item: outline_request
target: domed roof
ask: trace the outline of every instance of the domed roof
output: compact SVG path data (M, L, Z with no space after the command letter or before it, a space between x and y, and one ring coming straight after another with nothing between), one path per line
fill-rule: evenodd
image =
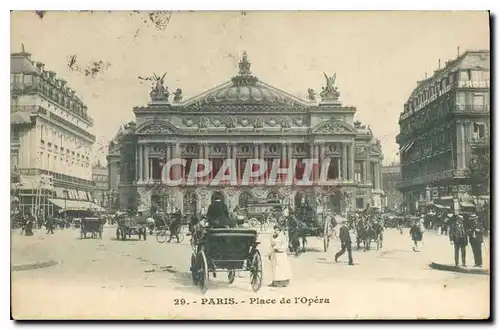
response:
M255 82L251 84L241 85L232 83L234 84L222 87L219 89L208 93L203 99L204 102L212 103L235 102L255 102L278 103L286 103L287 98L280 92L267 87L257 81L255 77Z
M261 81L249 71L251 64L248 60L246 52L244 52L242 59L239 63L239 73L228 82L185 101L184 105L197 104L216 104L239 103L251 103L278 104L293 105L295 104L304 105L308 103L306 101L285 92Z

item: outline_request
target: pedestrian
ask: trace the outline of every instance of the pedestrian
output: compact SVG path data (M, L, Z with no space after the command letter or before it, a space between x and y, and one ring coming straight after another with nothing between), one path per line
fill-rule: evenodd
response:
M53 232L54 226L54 222L52 218L53 217L49 217L46 222L45 227L46 225L47 233L45 234L54 234L54 230Z
M155 228L155 221L153 217L153 214L149 214L151 215L146 219L146 222L150 232L150 235L152 235Z
M458 267L459 263L459 251L461 252L461 256L462 266L466 268L466 246L468 245L468 241L464 225L464 219L462 215L455 216L456 220L455 223L451 227L449 233L450 242L454 245L454 254L455 266Z
M352 250L352 243L348 227L343 220L340 220L339 222L341 226L339 230L339 236L341 243L341 250L336 253L335 256L335 262L337 262L339 257L342 256L347 250L348 256L349 265L353 265Z
M414 252L418 252L418 241L419 243L422 239L423 234L422 231L422 227L419 221L417 219L413 224L410 229L410 235L414 244L413 250Z
M469 218L471 222L471 226L469 234L469 239L472 250L474 257L474 267L482 267L482 251L483 235L484 235L482 227L476 214L472 214Z
M268 286L275 287L284 287L288 286L292 277L292 273L291 268L286 251L286 239L283 231L278 225L274 225L274 232L271 241L271 251L268 256L268 257L271 262L272 268L273 282Z
M28 211L26 216L25 231L25 235L28 236L34 236L33 229L35 221L34 217L33 217L29 211Z
M168 241L169 242L171 242L172 238L175 236L177 240L177 243L180 243L179 232L180 232L181 222L182 215L179 209L176 209L176 211L173 215L173 219L170 225L170 237Z

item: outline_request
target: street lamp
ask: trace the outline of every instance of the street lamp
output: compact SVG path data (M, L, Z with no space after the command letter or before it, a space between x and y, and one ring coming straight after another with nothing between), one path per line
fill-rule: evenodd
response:
M459 187L455 185L456 186L452 186L451 191L452 191L453 199L453 204L454 214L457 215L460 213L460 206L458 197L459 193Z
M63 190L64 200L64 219L67 220L67 204L68 194L68 190L66 189Z

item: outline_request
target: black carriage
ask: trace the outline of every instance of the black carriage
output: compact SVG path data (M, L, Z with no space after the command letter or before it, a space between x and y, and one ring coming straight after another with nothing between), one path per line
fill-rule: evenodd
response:
M138 235L139 240L143 239L146 240L147 236L147 221L145 216L138 216L122 215L117 219L118 226L116 230L116 240L127 240L127 238L131 238L132 235Z
M262 282L262 262L261 255L257 247L259 243L257 240L257 231L248 229L225 229L207 229L205 233L197 243L193 251L191 258L191 271L193 283L199 286L202 293L206 293L210 274L214 275L218 272L226 272L228 277L229 284L234 283L236 271L246 271L250 272L250 280L253 291L257 292L261 288Z
M87 233L90 233L92 238L99 237L100 239L102 238L103 228L103 224L100 218L92 217L88 217L81 219L81 223L80 228L81 239L87 238Z
M325 213L316 213L312 208L309 210L304 212L299 210L295 215L296 219L301 222L296 227L291 229L292 226L288 225L289 237L294 237L292 231L296 231L298 236L305 238L308 237L315 237L323 241L324 252L328 251L330 240L333 235L333 230L334 226L332 222L334 215ZM290 246L290 251L297 253L298 246L294 247Z

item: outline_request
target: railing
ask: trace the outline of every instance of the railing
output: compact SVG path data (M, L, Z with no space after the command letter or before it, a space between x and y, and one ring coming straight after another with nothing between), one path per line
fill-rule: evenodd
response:
M466 140L472 145L485 145L489 143L490 142L490 138L487 136L483 136L485 137L470 137Z
M92 181L79 178L63 174L45 170L33 168L22 168L18 169L18 173L22 175L34 176L43 174L52 176L53 179L59 181L78 184L90 186L94 186L94 182Z
M424 185L429 183L438 181L443 180L455 178L467 178L468 174L467 170L461 170L454 169L441 172L423 176L418 177L409 179L404 179L403 181L396 184L396 188L404 188L417 185Z
M456 106L456 110L463 111L488 111L490 110L490 106L488 105L482 105L464 104L457 104Z

